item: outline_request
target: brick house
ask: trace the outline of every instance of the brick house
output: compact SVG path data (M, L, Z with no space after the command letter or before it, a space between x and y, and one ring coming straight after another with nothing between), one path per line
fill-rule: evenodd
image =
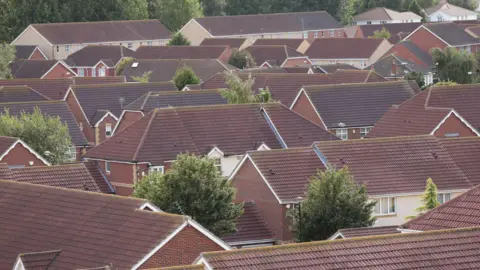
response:
M71 54L88 45L121 45L133 50L142 45L165 45L170 37L170 32L157 20L133 20L129 21L108 21L86 22L31 24L10 44L15 45L34 45L39 47L50 60L54 59L58 60L65 59Z
M120 61L125 57L131 57L134 53L133 51L120 45L103 46L95 45L89 45L69 55L65 61L74 72L80 77L97 77L115 76L115 69Z
M388 40L384 39L360 38L337 39L329 38L321 39L319 38L314 40L306 51L305 53L314 65L332 64L339 63L349 64L360 69L363 69L380 59L392 46Z
M273 38L271 39L258 39L251 45L258 46L269 46L276 45L278 46L283 45L292 48L297 51L301 53L305 53L305 52L308 48L310 46L310 42L307 40L300 38L282 38L284 39L277 38Z
M252 45L252 43L249 39L245 38L204 38L199 45L200 46L213 46L211 45L218 46L228 46L232 48L240 49L241 50L246 48Z
M245 49L245 50L249 52L255 60L257 66L264 67L284 67L307 66L311 66L312 64L308 57L292 48L288 47L284 45L253 45Z
M392 54L398 57L404 58L404 59L422 66L425 68L432 68L433 64L431 55L428 52L421 49L415 44L409 40L404 40L395 44L385 55L390 55Z
M412 12L400 12L383 7L376 7L356 15L352 19L352 25L379 25L383 24L406 23L421 23L422 18L421 14L419 15Z
M317 140L338 140L338 138L312 122L291 111L286 107L278 103L263 104L215 105L209 106L175 107L155 109L138 121L115 133L111 139L107 140L90 150L84 157L89 160L97 160L120 195L130 195L134 184L144 175L151 171L165 171L176 158L178 154L186 152L215 159L218 167L224 176L228 176L233 170L246 151L253 150L279 149L298 146L307 146Z
M429 67L414 62L402 57L395 54L388 54L382 58L375 63L369 67L383 77L389 80L403 80L408 73L415 72L423 75L423 79L426 86L433 84L433 70Z
M433 86L406 101L391 108L385 113L372 130L367 137L386 137L399 136L422 135L430 134L442 138L479 136L480 118L477 112L480 89L476 84L470 85L444 86Z
M68 78L73 77L78 75L71 69L62 61L50 60L25 60L19 59L11 62L10 67L12 74L14 78L36 78L45 79Z
M37 45L18 45L16 46L15 47L15 59L36 60L48 60L46 56Z
M388 110L393 105L402 103L421 91L415 82L401 81L386 82L347 84L326 85L318 86L306 86L301 89L290 108L299 114L330 131L338 137L344 140L364 138L376 123Z
M193 263L201 252L226 250L231 249L227 244L187 216L165 213L161 211L146 200L101 194L96 192L89 192L1 180L0 185L3 205L1 214L4 219L0 228L10 233L2 236L0 247L5 250L0 256L0 268L9 269L16 265L25 263L21 260L26 253L40 254L57 249L59 255L49 262L52 267L60 269L85 269L111 267L118 269L145 269ZM38 213L48 213L47 217ZM39 239L48 239L48 241L39 241ZM17 202L22 202L21 207Z
M388 39L391 44L396 44L409 34L415 30L423 24L421 22L415 23L408 22L410 23L390 23L380 24L358 25L353 28L354 33L352 37L359 38L368 38L373 36L376 31L380 32L384 27L392 36Z
M232 52L232 48L228 46L223 45L213 46L215 45L192 46L188 46L142 46L138 48L135 52L134 57L137 59L217 59L227 64Z
M478 17L477 12L448 3L446 0L440 0L439 3L431 7L425 9L424 11L428 21L431 22L456 21L476 21Z
M2 136L0 136L0 163L6 164L6 166L2 165L2 173L10 167L42 166L47 166L51 164L46 160L23 141L17 138Z
M257 39L268 38L301 38L310 40L322 37L337 37L344 38L344 33L343 26L325 11L317 11L315 12L281 13L273 14L244 15L230 16L211 16L198 18L194 18L187 23L180 31L193 45L197 45L205 38L247 38L252 42Z

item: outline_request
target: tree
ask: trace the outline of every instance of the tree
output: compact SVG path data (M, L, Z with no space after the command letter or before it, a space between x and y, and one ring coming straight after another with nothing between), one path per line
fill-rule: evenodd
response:
M409 73L405 75L404 79L407 80L414 80L421 89L425 86L425 83L424 74L420 72L409 72Z
M248 68L252 68L256 66L255 60L251 54L246 50L233 49L233 50L228 62L229 64L241 69Z
M42 113L39 108L35 108L34 112L30 114L22 112L20 116L12 116L7 109L3 114L0 115L0 135L3 136L17 137L21 139L25 142L48 161L53 164L58 164L67 161L67 156L69 148L72 146L71 139L67 125L61 121L59 117L48 116Z
M346 25L350 25L353 21L353 17L357 14L364 11L364 4L363 0L342 0L339 9L339 13L338 17L339 17L342 24Z
M226 1L224 0L200 0L201 5L205 16L218 16L225 15L225 11Z
M478 1L476 0L449 0L448 2L454 5L468 9L474 11L478 6Z
M375 203L369 200L365 187L357 185L346 167L339 170L330 167L323 172L319 171L316 175L312 177L306 196L299 208L294 208L289 210L288 215L292 220L292 232L294 233L296 241L300 242L320 240L326 239L338 230L344 228L364 227L373 225L375 221L373 214Z
M10 63L11 61L15 60L15 57L16 51L14 46L4 43L0 45L0 79L10 79L13 77L11 72Z
M238 76L235 74L227 71L225 72L226 82L228 89L221 90L221 95L227 100L229 104L234 104L257 103L263 103L274 102L271 95L270 91L267 89L261 90L258 94L254 94L253 90L254 80L250 74L248 78L244 81Z
M152 71L147 71L149 72L145 72L140 76L131 76L132 79L137 82L142 83L148 83L150 79L150 77L152 73Z
M424 13L418 3L417 0L409 0L411 1L409 5L408 6L407 11L413 12L414 13L420 16L424 17L425 14Z
M435 86L448 86L459 85L456 82L450 81L440 81L436 83Z
M225 13L228 15L235 15L254 14L269 13L270 9L270 5L266 4L264 0L226 0Z
M180 32L177 32L177 33L173 35L171 39L169 41L167 45L171 46L180 45L189 45L191 44L189 40Z
M373 36L370 37L373 38L389 39L391 36L390 32L385 28L383 26L382 28L379 32L379 30L374 31Z
M134 60L133 58L129 57L124 57L117 65L115 70L115 74L118 76L122 75L123 71L125 67L131 65Z
M418 5L423 9L436 5L439 1L440 0L417 0Z
M195 84L199 84L200 80L194 72L190 67L184 66L176 71L173 80L176 86L179 90L182 90L186 85Z
M221 236L236 231L236 221L243 211L243 205L233 203L236 191L231 182L227 179L221 176L221 172L216 168L212 159L204 158L200 158L190 154L179 154L169 170L163 175L159 173L152 173L145 177L135 185L133 196L146 199L154 204L165 212L189 215L194 219L216 235Z
M422 197L422 201L423 205L415 210L418 211L416 212L423 213L430 210L435 208L436 207L440 204L438 200L438 191L437 186L436 186L431 178L429 178L428 177L425 191Z
M193 18L203 17L203 12L199 0L156 0L155 5L155 18L161 21L169 30L173 32L177 31Z
M437 69L437 76L440 81L453 81L460 84L465 84L472 83L475 79L475 72L477 65L477 61L474 56L470 53L464 52L460 52L455 48L450 47L446 47L443 51L438 48L431 49L431 53L433 61L436 65Z

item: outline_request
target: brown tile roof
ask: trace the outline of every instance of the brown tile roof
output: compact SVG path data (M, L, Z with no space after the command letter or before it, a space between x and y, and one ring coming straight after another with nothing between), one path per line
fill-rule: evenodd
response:
M426 66L402 57L394 53L392 54L386 54L383 58L366 68L372 68L380 75L386 78L391 78L394 80L400 80L404 78L408 73L413 72L417 72L423 74L427 74L433 71L430 68Z
M0 196L4 206L0 209L3 222L0 225L0 230L10 232L0 235L0 269L10 269L14 263L17 255L29 250L62 250L61 254L55 261L55 269L73 269L90 268L111 264L120 269L130 269L165 239L185 221L183 216L157 212L138 210L147 201L139 199L96 193L7 181L0 181Z
M479 39L474 37L465 31L462 27L452 22L444 22L438 23L426 23L421 26L424 27L446 42L452 46L456 46L476 44L480 43Z
M156 82L169 81L173 79L176 72L179 68L186 66L190 67L201 80L206 80L217 73L229 70L235 70L236 68L227 64L225 64L216 59L154 59L156 60L148 59L134 60L135 66L129 65L125 67L122 73L126 77L127 81L134 82L132 76L140 76L146 72L152 71L149 82Z
M136 100L144 94L149 92L170 91L178 90L172 82L157 82L155 83L131 83L109 84L85 85L75 85L71 88L91 125L94 125L98 122L94 121L99 119L97 113L100 110L104 111L101 117L108 111L117 117L119 117L124 106Z
M126 82L126 78L122 75L123 76L117 76L97 77L74 77L73 80L75 85L80 85L99 84L118 83L122 83Z
M140 59L217 59L228 50L231 48L227 46L140 46L135 52L135 58Z
M187 265L177 266L167 267L157 268L145 269L148 270L189 270L191 269L204 270L204 265L202 264L198 264L194 265Z
M357 182L366 185L367 190L370 195L403 194L424 192L427 178L433 178L440 191L462 190L469 189L474 185L462 171L440 140L432 136L414 136L410 137L400 137L329 142L320 142L315 144L325 158L325 162L340 168L347 165Z
M286 72L284 73L292 73L307 74L311 69L311 67L285 67L282 69Z
M280 13L274 14L243 15L233 16L211 16L199 18L194 18L198 23L213 36L237 35L278 33L295 32L326 29L338 29L344 27L325 11L316 11L314 12Z
M207 105L226 104L227 102L221 95L219 90L204 90L200 91L176 91L154 92L150 92L145 94L135 101L123 108L127 110L149 112L156 108L174 107L197 106Z
M325 73L327 74L334 73L338 70L359 70L359 69L355 67L348 64L338 63L334 64L320 65L317 65L312 67L312 69L315 73L317 69L321 71L320 73Z
M38 46L34 45L15 45L16 52L15 55L15 59L29 59L30 57Z
M349 59L353 58L360 59L366 59L370 58L384 40L383 39L361 38L322 38L318 39L315 39L305 53L311 59Z
M377 121L385 114L392 105L401 103L410 98L420 91L418 87L413 88L409 82L405 81L392 81L390 82L364 83L309 86L303 88L325 124L329 128L374 126Z
M250 46L245 49L247 51L252 55L255 60L256 64L259 66L266 62L268 62L272 66L281 66L287 59L294 58L306 58L305 55L298 52L293 48L288 47L284 45L253 45L255 46ZM305 60L304 65L312 65L309 61Z
M262 242L271 243L275 241L273 238L273 234L267 227L265 221L259 212L256 206L255 202L244 202L244 212L239 218L236 223L237 232L226 236L222 237L223 240L232 245L238 244L242 242L253 242L258 243Z
M50 268L60 254L62 250L54 250L50 251L22 253L18 255L18 259L23 263L23 269L28 270L46 270Z
M480 168L478 165L480 162L480 155L477 154L480 153L480 137L466 137L464 138L458 138L440 139L444 148L448 151L450 155L459 167L469 179L473 183L476 185L480 185Z
M84 146L88 144L88 143L83 133L80 129L75 118L68 105L65 101L34 101L30 102L20 102L4 103L0 103L0 111L2 112L6 109L8 109L10 114L19 116L23 112L32 113L37 106L41 111L43 113L50 116L58 116L62 122L66 123L69 129L69 132L71 136L72 142L75 146Z
M378 21L387 20L385 21L392 20L408 20L406 21L415 20L421 20L422 18L421 16L416 14L412 12L399 12L383 7L377 7L372 9L371 9L357 15L353 17L353 21L373 21L380 20Z
M20 79L4 80L0 80L0 86L17 85L19 86L24 85L28 86L33 89L53 100L63 100L70 86L74 84L74 79L70 78L54 79L47 79L32 78L28 79Z
M270 46L275 45L279 46L280 45L286 46L294 49L295 51L305 40L306 39L296 38L273 38L271 39L256 39L253 44L254 45L266 45Z
M379 74L372 70L365 70L343 69L338 69L332 74L330 74L330 83L333 84L349 83L374 82L386 82L387 80L379 75Z
M55 45L58 44L76 44L91 43L110 42L133 41L168 39L171 33L157 20L132 20L130 21L109 21L87 22L61 23L33 24L31 26L50 42Z
M134 51L119 45L89 45L69 55L66 60L66 63L72 67L93 67L101 61L109 67L113 67L124 57L130 57L134 55Z
M362 25L357 26L362 33L364 37L368 37L373 36L375 31L381 31L383 27L384 28L390 32L392 36L396 35L399 33L410 33L417 29L423 23L388 23L384 24L380 24ZM392 43L391 38L388 40Z
M99 166L96 161L84 161L83 163L84 165L87 169L101 192L109 194L111 193L115 193L115 191L113 187L108 180Z
M12 72L12 75L16 78L41 78L55 65L60 62L56 60L34 60L18 59L10 63L10 67ZM71 75L74 76L74 74Z
M429 67L433 65L432 59L431 55L427 52L426 52L419 48L419 47L409 40L404 40L394 45L391 50L395 49L397 47L403 47L409 52L415 56L427 67ZM403 55L404 54L399 53L398 55L404 57L411 57L407 54ZM404 50L397 50L401 52Z
M443 1L439 1L439 3L431 7L426 8L425 11L427 15L431 15L436 12L440 10L449 15L455 17L455 16L464 15L472 15L472 14L476 15L474 11L454 5L442 0Z
M5 136L0 136L0 155L5 153L14 143L18 141L18 138L9 137Z
M345 239L349 238L360 237L370 236L396 234L401 232L397 230L398 226L380 226L378 227L366 227L354 228L340 229L335 235L339 234L338 235Z
M217 105L207 106L156 109L138 121L116 134L110 139L95 147L86 154L86 158L94 158L119 161L128 161L149 162L153 164L162 164L166 161L174 160L179 152L189 152L205 156L214 147L218 147L226 156L242 154L246 151L257 149L263 142L272 149L281 148L285 146L304 146L311 145L312 140L331 140L337 138L323 129L278 103L264 104ZM271 125L275 126L279 130L277 135ZM168 131L163 127L169 126ZM271 117L271 123L267 115Z
M245 38L206 38L198 45L202 46L206 45L223 46L228 46L232 48L239 48L248 40Z
M24 85L25 86L0 86L0 102L12 102L33 101L51 100L49 98L36 91L29 87Z
M228 251L203 253L202 257L211 268L216 270L225 269L299 269L429 269L447 269L480 268L480 262L477 251L480 247L480 228L471 228L420 233L409 233L336 240L301 243L250 249L243 249Z

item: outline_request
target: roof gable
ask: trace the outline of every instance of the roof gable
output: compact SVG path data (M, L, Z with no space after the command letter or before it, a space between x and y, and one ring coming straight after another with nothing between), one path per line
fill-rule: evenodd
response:
M439 23L430 23L424 24L420 27L423 27L439 38L443 41L447 43L447 45L454 46L470 45L475 44L479 44L480 40L467 33L463 28L456 24L452 22L443 22Z
M400 21L421 20L422 17L412 12L398 12L387 8L381 7L377 7L357 15L353 17L353 21L372 21L377 20L381 21L390 20Z
M257 65L261 65L266 62L267 62L273 66L281 66L287 59L292 58L298 58L307 57L305 55L298 52L291 48L284 45L252 45L245 49L252 55L255 60ZM305 65L310 64L309 60L305 60Z
M71 54L67 57L66 62L72 67L94 67L100 61L104 62L109 67L113 67L124 57L132 57L135 52L125 47L120 45L117 46L107 45L98 46L100 45L91 45L82 48L79 50Z
M59 61L53 60L37 60L19 59L10 63L10 67L12 71L12 75L16 78L41 78L57 64L59 63Z
M16 79L8 80L0 80L0 86L4 86L15 85L20 86L25 85L53 100L63 100L70 86L75 83L74 79L70 78L50 79L30 78L26 79L20 79Z

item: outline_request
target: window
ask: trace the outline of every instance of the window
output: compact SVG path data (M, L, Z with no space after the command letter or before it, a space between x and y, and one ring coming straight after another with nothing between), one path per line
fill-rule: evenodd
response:
M92 77L96 77L96 72L95 68L92 68L91 70L92 74L91 75Z
M83 131L83 122L80 122L79 125L80 130Z
M70 50L70 45L65 45L65 52L69 52Z
M318 38L318 32L316 30L314 33L314 38Z
M367 25L371 25L373 23L371 21L367 21Z
M59 52L59 46L56 46L56 52Z
M132 49L133 45L132 43L127 43L127 45L128 49Z
M105 129L105 133L106 137L108 137L112 136L112 125L110 124L106 124Z
M75 147L71 147L67 150L66 157L69 161L76 161L76 149Z
M361 128L360 130L360 134L361 138L365 138L367 134L371 131L372 128L370 127L366 127L368 128Z
M348 138L348 129L344 128L340 128L342 129L336 129L336 136L343 140L347 140Z
M151 167L150 168L150 172L157 172L161 174L164 174L164 166L153 166Z
M221 159L219 158L215 158L213 159L215 167L221 172L222 170Z
M288 36L291 38L293 34L290 32L289 31Z
M83 73L85 73L84 68L79 68L78 71L78 76L80 77L84 77L85 74Z
M340 30L338 33L338 37L341 37L342 36L342 32Z
M321 31L321 37L324 37L324 31Z
M380 24L386 24L386 21L380 21Z
M303 37L304 39L308 39L308 32L303 32Z
M396 198L394 197L386 197L384 198L378 198L373 200L376 202L375 209L375 215L388 215L395 214L396 212Z
M437 200L438 200L440 204L442 204L450 200L451 198L451 193L442 193L437 195Z
M147 41L147 45L150 46L152 46L153 42L151 41Z
M99 75L97 76L101 77L105 77L105 72L106 74L105 69L105 67L103 67L99 69Z
M110 162L106 161L105 162L105 169L106 173L110 174L108 173L110 173L110 168L111 170L110 166Z
M330 30L330 37L334 37L335 33L334 34L334 30Z

